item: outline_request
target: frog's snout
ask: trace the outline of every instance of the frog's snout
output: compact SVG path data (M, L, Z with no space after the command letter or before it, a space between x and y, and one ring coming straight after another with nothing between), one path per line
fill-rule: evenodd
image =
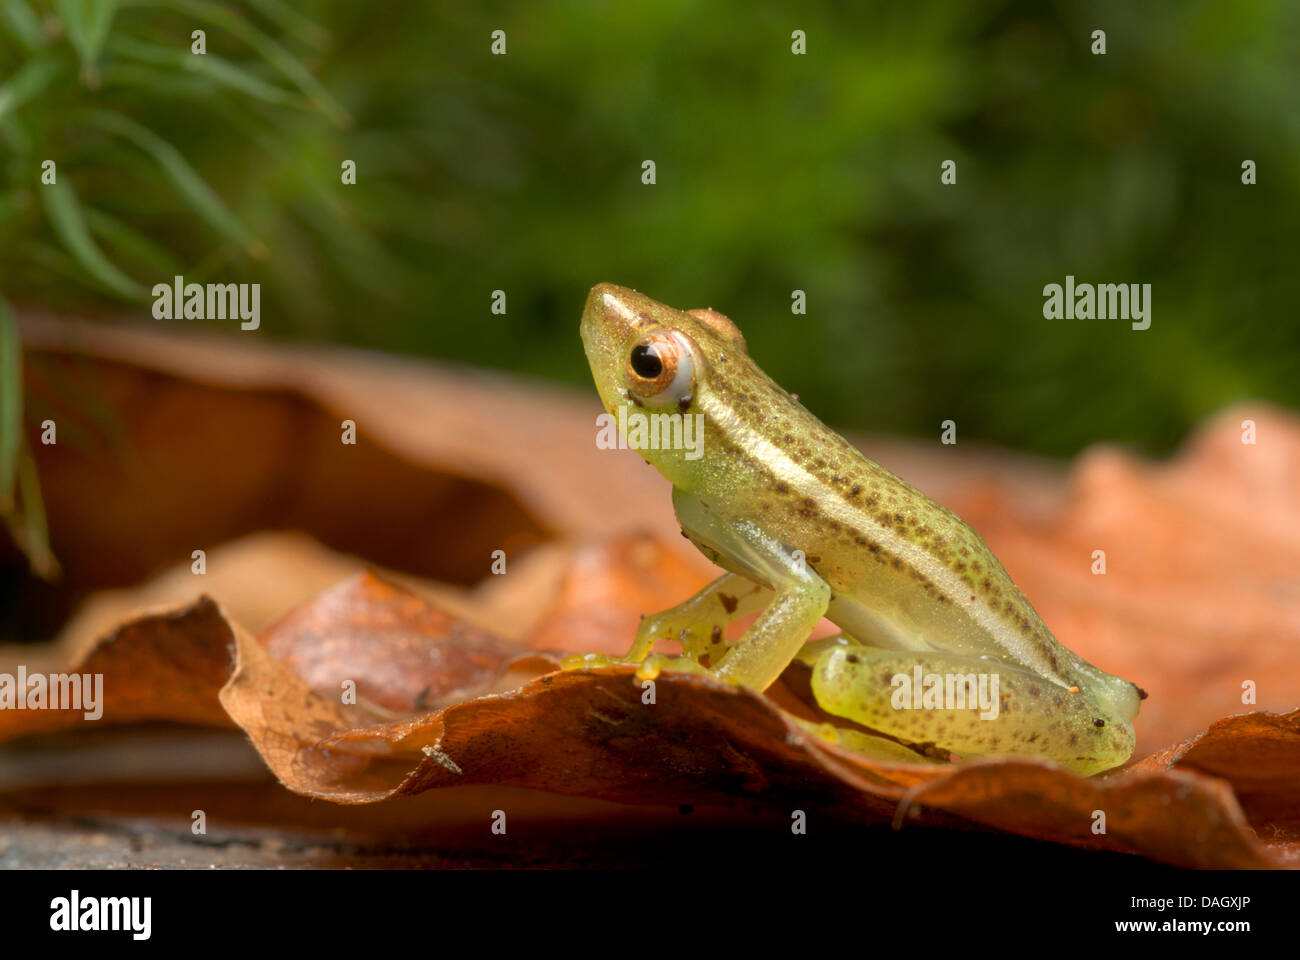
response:
M1126 721L1131 721L1138 715L1141 701L1146 698L1146 692L1132 682L1103 674L1107 681L1098 690L1099 698L1104 706Z
M592 288L584 306L581 328L585 344L598 337L619 344L624 343L638 326L649 323L651 309L659 306L654 301L632 290L610 283L601 283Z
M619 292L623 289L613 284L602 283L592 288L586 301L581 318L580 331L585 353L598 389L604 398L606 382L618 368L617 364L621 346L626 335L626 323L620 322L623 312L619 307Z
M603 395L622 369L626 351L639 330L653 328L660 322L663 305L633 290L611 283L601 283L594 286L587 297L582 316L580 330L586 354L598 387Z
M635 295L635 291L610 282L603 282L595 285L591 290L588 295L585 313L591 311L594 306L604 307L609 302L615 302L626 299L630 295Z

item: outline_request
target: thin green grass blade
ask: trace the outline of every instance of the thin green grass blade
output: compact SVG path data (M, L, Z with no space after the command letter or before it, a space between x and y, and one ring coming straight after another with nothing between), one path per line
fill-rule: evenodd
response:
M84 273L75 260L61 247L34 239L28 243L27 254L33 265L50 274L54 278L61 278L68 281L67 288L77 290L84 282Z
M44 56L28 62L0 87L0 120L29 100L41 94L60 72L62 66L56 57Z
M269 103L306 109L310 106L300 94L276 86L231 62L210 53L200 57L184 51L119 36L110 39L107 48L110 52L131 59L191 72Z
M233 88L266 102L278 105L293 106L302 109L311 109L311 103L302 95L276 86L231 62L209 54L203 58L197 69L198 72L225 86Z
M48 523L41 494L38 474L34 458L25 445L19 452L18 473L18 484L19 504L17 512L6 517L6 522L15 541L26 554L31 570L44 580L55 580L60 574L60 568L49 543Z
M95 243L89 232L75 191L64 179L38 188L51 223L60 240L87 273L108 289L124 299L135 301L146 299L146 290L118 269L103 253Z
M344 127L351 125L351 119L346 110L300 60L262 31L235 12L205 0L172 0L166 5L221 28L244 42L287 78L336 125Z
M84 69L91 74L95 73L99 56L117 8L117 0L54 0L54 7L74 48L77 52Z
M21 340L11 311L6 302L0 298L0 512L7 513L12 509L18 455L22 433L22 405L23 401Z
M9 29L10 33L29 50L33 51L43 48L46 44L46 38L41 29L40 20L25 0L4 0L0 7L0 13Z
M149 238L135 230L122 221L98 209L86 208L84 212L87 224L93 235L110 247L129 257L138 264L166 277L171 277L181 272L181 266L168 252Z
M122 59L113 59L106 62L101 72L101 80L105 88L124 87L135 88L127 92L127 96L146 96L159 97L164 94L167 99L187 98L199 101L215 101L212 78L193 73L184 75L172 74L167 78L165 91L159 91L160 78L156 66L126 61Z
M96 110L86 113L88 121L106 131L127 139L156 160L170 180L199 215L218 231L247 251L252 256L261 256L264 250L215 192L176 148L151 131L123 115L107 111Z
M280 0L247 0L248 4L262 14L265 18L302 42L319 50L325 49L330 41L330 32L319 24L304 16Z

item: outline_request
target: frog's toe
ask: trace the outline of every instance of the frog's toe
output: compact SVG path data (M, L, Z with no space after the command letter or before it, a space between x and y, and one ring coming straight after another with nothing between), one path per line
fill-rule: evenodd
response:
M585 654L573 654L563 658L560 665L561 670L577 670L603 667L628 662L624 659L598 653L589 653Z
M643 661L637 671L636 676L642 680L655 678L664 670L680 672L689 672L703 674L712 674L711 670L689 657L652 654Z
M791 716L794 721L814 735L829 742L837 744L874 760L889 762L922 763L937 763L937 758L926 755L901 743L853 729L841 728L828 723L819 724Z
M805 642L794 658L810 667L816 667L819 660L829 650L843 647L864 646L860 642L843 632Z

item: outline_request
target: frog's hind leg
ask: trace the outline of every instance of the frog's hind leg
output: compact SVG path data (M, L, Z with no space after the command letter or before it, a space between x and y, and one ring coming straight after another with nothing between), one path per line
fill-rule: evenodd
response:
M758 611L768 602L772 594L770 590L734 573L727 573L681 604L642 619L632 646L624 657L616 658L593 655L568 657L562 665L568 669L611 663L642 663L651 660L651 673L656 665L690 669L687 659L697 666L706 656L711 665L716 665L726 652L725 629L731 621ZM660 639L676 639L682 646L684 657L670 658L651 654L653 646Z
M996 755L1036 756L1057 761L1079 773L1093 773L1123 763L1132 753L1134 737L1131 725L1120 717L1103 717L1096 703L1084 693L1073 693L1032 672L994 661L934 651L895 651L857 645L829 644L816 651L811 680L814 697L824 710L910 744L940 747L964 757Z
M876 760L887 762L929 763L936 762L936 758L897 741L864 730L811 721L792 716L794 721L819 738L839 745ZM870 649L854 637L843 631L835 634L807 641L794 658L811 668L815 668L819 660L829 651L838 649L849 650ZM836 716L844 716L843 712L837 712Z

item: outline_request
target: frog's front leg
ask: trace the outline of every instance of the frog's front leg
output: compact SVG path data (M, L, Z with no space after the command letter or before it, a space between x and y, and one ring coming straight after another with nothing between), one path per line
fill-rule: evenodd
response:
M995 661L934 651L894 651L852 644L823 644L812 670L812 690L819 705L829 712L911 744L936 746L964 757L994 755L1036 756L1056 761L1080 774L1094 773L1123 763L1133 753L1134 729L1124 718L1106 714L1087 693L1070 691L1034 673Z
M827 609L831 596L830 585L807 564L802 554L775 539L754 523L718 514L707 502L674 488L674 508L686 534L710 554L726 558L730 567L771 588L772 600L724 657L714 673L721 679L759 691L766 690L792 660Z
M734 573L729 572L683 603L664 611L644 618L639 625L636 639L626 659L636 662L645 661L657 639L675 639L680 643L685 655L698 662L707 656L711 665L716 665L726 652L725 629L731 621L760 610L771 595L770 590Z
M648 671L652 676L663 664L683 668L681 661L687 658L696 665L707 656L710 665L716 665L727 650L724 635L727 625L733 620L760 610L771 595L770 590L734 573L727 573L681 604L641 619L632 647L623 658L615 658L597 654L577 655L566 658L561 666L571 669L620 663L642 663L651 659ZM681 644L685 658L652 657L653 646L659 639L674 639Z
M777 581L774 599L726 655L717 671L718 678L759 691L764 690L773 683L791 661L826 611L830 598L830 588L819 576L799 576L797 565L791 564L788 579Z

